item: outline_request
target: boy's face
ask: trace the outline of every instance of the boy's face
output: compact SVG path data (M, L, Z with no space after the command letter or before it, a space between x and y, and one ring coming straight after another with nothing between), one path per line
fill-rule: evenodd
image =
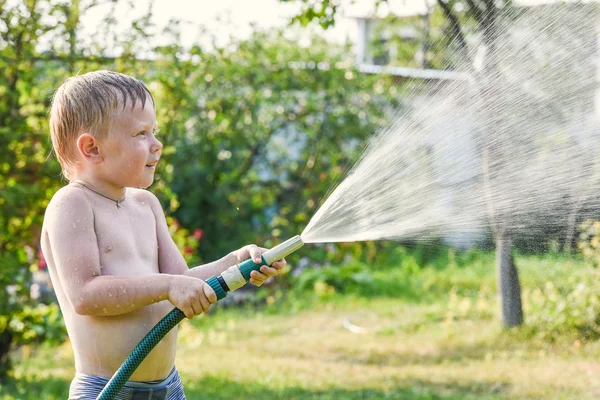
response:
M102 168L105 180L116 186L146 188L153 183L156 164L161 155L162 143L156 139L155 132L157 124L155 111L152 102L148 100L143 109L139 101L133 110L129 105L123 110L119 109L114 111L111 128L107 137L101 143L101 152L103 157Z

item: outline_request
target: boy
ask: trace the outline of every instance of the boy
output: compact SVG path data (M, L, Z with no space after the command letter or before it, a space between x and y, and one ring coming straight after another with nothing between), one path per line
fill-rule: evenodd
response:
M175 306L182 310L188 319L207 311L217 301L214 291L204 280L249 257L259 263L262 249L250 244L216 261L190 270L169 234L164 214L156 197L144 189L152 184L156 165L161 155L162 144L156 137L157 127L154 99L143 83L131 77L111 71L97 71L67 79L55 94L50 112L50 126L53 148L70 183L54 195L46 211L41 240L42 247L74 350L76 374L70 388L70 399L95 399L129 353L154 325ZM175 365L176 327L156 347L141 364L117 398L186 399ZM259 286L270 276L276 276L286 263L282 260L252 273L250 282Z

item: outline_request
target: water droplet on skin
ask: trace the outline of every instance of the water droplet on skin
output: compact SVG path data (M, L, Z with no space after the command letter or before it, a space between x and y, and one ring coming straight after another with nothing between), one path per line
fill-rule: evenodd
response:
M113 297L112 292L111 294L109 291L108 296L112 298Z
M109 313L108 312L106 308L103 308L103 313L105 314Z
M99 305L98 304L94 304L94 308L99 308Z
M76 228L76 224L74 222L72 225L73 228Z

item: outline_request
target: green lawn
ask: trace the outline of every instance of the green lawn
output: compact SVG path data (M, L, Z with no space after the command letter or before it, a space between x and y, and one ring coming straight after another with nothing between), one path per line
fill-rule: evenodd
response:
M408 279L402 271L378 270L374 272L371 288L381 285L384 295L364 294L360 290L344 295L337 293L317 297L311 294L297 295L258 311L226 309L182 324L177 361L189 399L498 399L592 399L600 397L600 342L580 340L567 335L549 341L525 335L522 330L507 331L500 328L495 312L493 257L484 257L468 266L424 271ZM0 399L65 399L73 372L71 347L67 343L59 347L38 347L19 351L13 378L0 389ZM577 260L531 257L520 257L519 264L524 290L544 285L548 281L571 283L589 271ZM348 322L366 329L364 333L351 333ZM394 285L404 292L393 293Z

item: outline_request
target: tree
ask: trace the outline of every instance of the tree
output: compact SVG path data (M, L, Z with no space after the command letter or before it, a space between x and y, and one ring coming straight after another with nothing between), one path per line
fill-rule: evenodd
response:
M460 2L456 0L436 0L446 18L448 30L451 34L452 41L450 45L454 47L458 56L458 63L463 66L472 63L472 52L469 48L463 32L465 23L475 24L475 31L481 33L483 45L491 49L487 54L495 55L494 47L498 38L497 21L499 8L509 5L510 0L500 3L489 0L468 0L459 4L466 6L465 11L459 15L455 10L455 5ZM523 319L520 284L517 270L514 261L512 240L509 233L503 226L502 222L503 216L490 214L490 221L496 241L496 262L498 290L500 299L502 320L505 326L521 325ZM326 2L317 6L313 3L309 6L307 1L303 1L303 7L299 15L292 19L306 24L316 19L326 29L335 22L336 5ZM497 149L486 148L484 151L490 156L486 158L484 169L485 180L489 183L489 169L490 159L499 158L492 153ZM483 76L496 74L496 61L491 57L486 60ZM495 95L487 96L483 109L491 110L495 106L492 104ZM490 206L493 202L493 198L489 198ZM314 8L320 9L318 13ZM322 16L327 14L327 19Z
M517 326L523 324L523 315L520 283L517 268L514 259L513 241L510 229L505 222L509 216L499 213L494 205L497 200L491 193L490 185L494 184L490 173L491 169L501 170L506 149L493 145L493 136L497 127L492 124L486 124L484 131L483 152L484 156L483 177L486 189L490 223L496 243L496 261L497 283L502 323L508 327ZM503 1L499 3L487 0L467 0L466 16L476 24L476 31L480 33L482 45L486 48L485 62L478 79L487 79L491 77L485 91L481 91L483 116L487 120L493 116L491 111L496 108L500 90L501 79L495 79L499 74L498 68L497 49L500 34L498 26L499 9L510 6L510 0ZM455 39L462 64L473 64L472 56L473 52L468 49L458 15L453 11L456 1L437 0L447 18L451 29L455 34Z

